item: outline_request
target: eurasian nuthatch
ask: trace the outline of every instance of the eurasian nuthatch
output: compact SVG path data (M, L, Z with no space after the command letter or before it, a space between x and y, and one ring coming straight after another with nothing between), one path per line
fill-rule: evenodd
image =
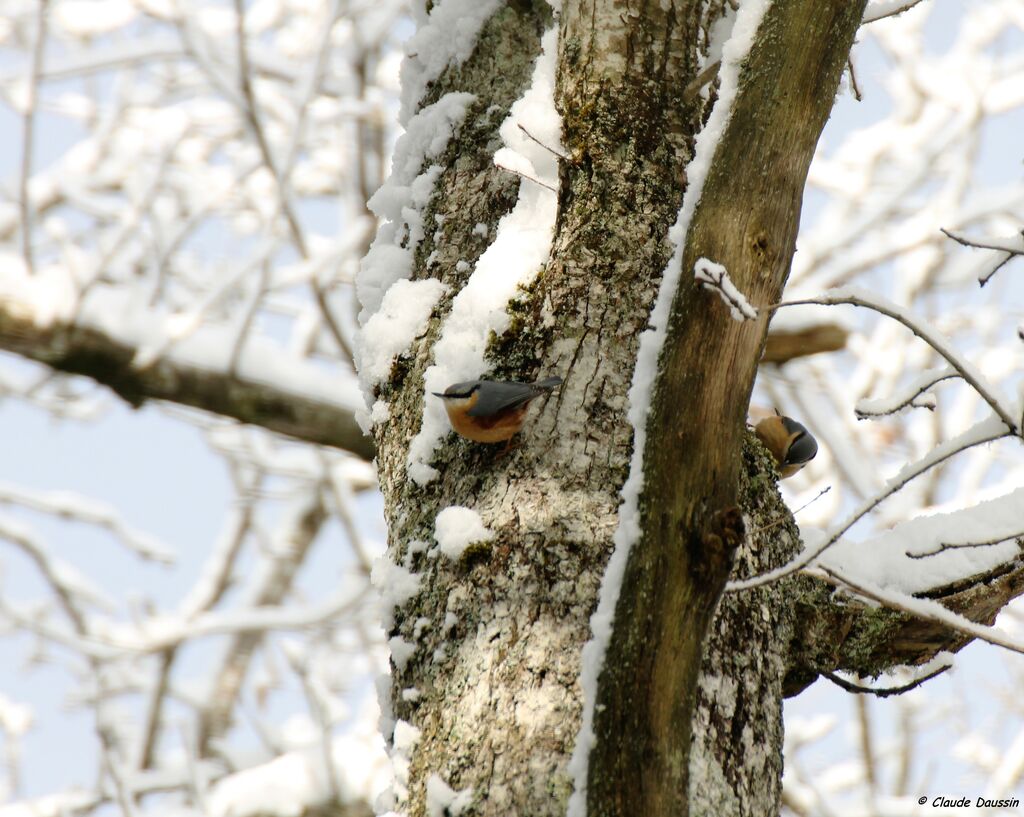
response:
M476 442L495 443L508 440L521 429L530 402L537 397L554 389L563 381L556 376L532 384L507 381L478 380L462 382L451 385L442 393L432 393L442 399L453 429L461 435Z
M761 420L755 427L755 433L773 455L777 463L781 478L789 478L815 457L818 448L816 440L803 425L786 416L776 415Z

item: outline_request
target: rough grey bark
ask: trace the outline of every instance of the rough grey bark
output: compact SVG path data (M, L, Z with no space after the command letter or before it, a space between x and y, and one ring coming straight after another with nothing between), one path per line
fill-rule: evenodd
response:
M412 543L431 539L436 511L452 503L474 507L497 537L460 566L414 554L409 564L423 576L424 591L397 614L393 636L418 645L410 661L394 671L392 695L396 717L413 723L422 733L412 759L409 813L424 814L424 785L436 773L455 789L473 788L475 814L561 814L571 789L565 767L580 723L579 657L617 518L618 492L627 472L632 433L625 420L626 396L641 332L671 250L665 238L680 204L691 140L704 114L700 101L686 103L682 93L696 73L696 55L722 5L679 4L649 6L624 17L605 8L598 17L608 28L591 29L592 16L571 3L563 10L559 96L572 163L563 167L562 203L550 264L512 307L513 329L490 344L495 375L522 378L556 371L566 377L565 387L537 411L517 448L508 456L453 438L437 455L442 481L422 489L405 479L405 454L421 413L422 378L441 320L434 324L414 356L400 362L380 394L391 404L391 422L378 429L379 462L394 560L405 561ZM459 258L473 262L485 245L471 233L478 220L493 224L513 203L518 180L504 178L490 163L496 128L528 79L536 49L523 46L545 26L543 9L504 8L486 27L476 57L438 83L426 103L449 91L470 89L480 97L452 150L431 214L444 216L440 241L427 240L419 247L421 276L425 257L437 250L435 272L457 292L464 278L454 265ZM779 759L781 693L769 696L770 739L762 767L739 763L747 747L719 748L703 767L719 788L701 795L722 802L739 777L747 777L746 813L765 814L777 798ZM743 734L746 721L759 717L746 696L739 706L724 707L719 699L705 719L726 734ZM765 659L764 668L780 687L782 658ZM725 661L711 665L713 674L727 671ZM443 301L436 315L442 319L450 305Z
M378 458L393 557L401 562L413 541L431 539L435 513L450 503L472 506L496 535L488 550L459 566L415 556L412 568L423 573L425 589L396 619L394 635L412 641L419 625L418 650L393 680L394 713L423 732L412 761L410 814L424 814L424 781L434 772L456 789L474 787L474 814L562 814L572 787L565 768L580 724L579 655L617 521L618 492L627 472L632 434L625 418L626 398L639 338L670 251L665 238L678 209L682 188L680 171L688 156L686 135L699 123L700 108L677 104L694 60L700 23L672 8L689 29L690 46L681 48L677 26L646 42L649 32L634 31L637 63L630 69L645 92L591 76L588 97L574 84L559 89L562 110L573 123L566 144L575 160L563 169L565 184L551 263L512 307L513 329L490 344L495 376L523 378L557 372L567 380L561 390L536 409L516 449L500 458L492 448L452 438L437 455L442 480L421 490L405 478L405 448L422 412L422 377L439 324L434 324L413 358L400 364L381 396L391 403L391 422L378 430ZM546 5L504 7L486 26L475 57L443 78L427 102L446 91L469 89L479 97L451 153L431 212L444 216L441 244L423 241L420 258L439 249L439 275L457 292L465 276L454 267L457 259L473 262L486 245L471 233L477 221L492 224L513 205L519 180L493 169L497 127L530 78L541 32L548 21ZM564 9L561 61L574 59L573 9ZM647 45L669 59L668 78L651 76ZM666 16L649 9L639 18L667 26ZM403 689L417 688L417 701L404 700ZM450 611L458 622L448 630L443 622ZM443 319L450 304L443 301L436 314Z

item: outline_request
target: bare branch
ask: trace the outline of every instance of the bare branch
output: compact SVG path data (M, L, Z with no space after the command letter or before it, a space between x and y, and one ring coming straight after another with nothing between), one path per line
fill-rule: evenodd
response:
M901 309L879 298L868 295L858 290L843 290L840 294L788 301L773 305L771 309L804 304L833 305L852 305L870 309L901 323L943 357L992 409L1014 436L1020 436L1021 431L1019 423L997 397L992 387L974 366L953 351L947 341L937 332L914 320Z
M29 274L34 274L34 261L32 243L33 214L29 186L32 171L38 91L47 35L48 0L39 0L36 31L33 46L23 118L21 167L19 185L19 203L21 211L21 238L23 259Z
M326 520L326 514L318 487L302 507L297 509L292 518L286 520L287 529L282 532L284 551L267 555L268 565L257 578L248 595L248 603L254 607L276 606L280 604L290 590L297 571ZM206 707L200 715L197 742L199 757L209 756L212 741L228 728L249 665L255 650L265 637L265 631L257 629L235 635L227 649L221 663Z
M931 679L951 669L952 664L946 664L935 669L920 677L900 686L879 688L862 686L851 682L832 672L823 672L823 676L836 685L845 690L857 694L867 694L882 698L899 695L915 689Z
M916 553L907 551L906 554L909 558L916 559L921 559L937 555L948 550L954 550L970 548L994 546L1013 539L1019 539L1024 536L1024 531L1017 533L985 541L976 542L954 543L941 542L937 549L931 551Z
M984 287L995 274L1013 258L1024 255L1024 248L1015 247L1008 241L996 242L991 240L987 242L969 239L944 228L939 228L942 233L963 246L971 248L992 250L998 252L1002 257L996 265L986 273L979 275L978 280L980 286ZM1024 238L1024 231L1021 236ZM1021 244L1018 240L1016 243Z
M217 372L186 361L163 358L141 372L132 366L137 349L96 329L56 324L42 328L29 316L6 310L0 304L0 348L47 365L60 372L87 376L111 389L136 408L149 399L164 400L232 418L296 438L348 451L369 461L375 455L372 440L364 435L355 418L356 404L333 403L250 377Z
M284 216L297 251L305 260L310 257L308 245L293 206L290 199L290 185L287 178L278 167L262 124L252 83L245 26L245 0L235 0L237 49L239 78L244 105L243 112L255 139L265 165L275 179L280 209ZM326 327L338 345L345 360L354 367L354 355L337 322L333 315L324 290L319 281L314 277L309 280L312 293Z
M906 392L901 396L876 400L862 400L854 407L854 412L858 419L871 419L895 414L907 407L923 407L934 411L935 401L923 397L934 386L943 381L959 377L958 373L948 368L943 368L922 373L906 387Z

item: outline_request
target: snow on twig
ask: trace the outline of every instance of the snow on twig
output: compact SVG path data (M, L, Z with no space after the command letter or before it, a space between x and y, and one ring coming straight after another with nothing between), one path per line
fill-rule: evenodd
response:
M933 411L936 406L935 397L926 393L933 387L943 381L959 377L959 373L949 367L943 367L923 372L895 394L885 398L860 400L856 405L854 411L858 419L876 418L895 414L906 408L926 408Z
M983 288L1001 268L1014 258L1024 255L1024 231L1018 236L1005 239L988 239L982 240L970 239L960 234L940 227L941 232L951 239L965 247L997 251L999 260L992 268L978 276L978 282Z
M950 458L970 448L1010 436L1002 422L997 417L991 417L972 427L962 434L938 446L919 460L904 467L881 491L867 499L818 543L804 550L786 564L751 578L730 582L726 587L727 592L743 590L773 582L792 574L808 566L838 542L850 528L885 500L900 490L913 480Z
M891 318L904 325L945 359L961 378L973 388L1005 425L1012 436L1021 436L1020 422L1012 416L1008 403L999 397L995 389L974 365L957 352L943 335L920 322L901 307L884 298L855 287L835 289L831 294L814 298L807 298L783 302L775 305L773 309L804 304L833 305L850 305L867 308Z
M906 551L907 557L913 559L922 559L938 555L944 552L968 548L990 547L1004 543L1012 539L1021 539L1024 535L1024 530L1011 534L988 539L984 541L948 542L940 542L937 547L927 551Z
M920 619L940 624L962 634L984 641L1024 655L1024 644L1001 633L994 628L979 624L946 608L937 601L917 598L889 590L855 579L837 570L825 566L812 571L812 575L820 574L821 578L838 587L845 586L856 593L894 610L906 613Z
M862 24L872 23L882 19L900 14L918 5L923 0L874 0L867 6L862 20Z
M706 289L713 291L717 291L721 298L729 308L733 319L737 321L756 320L758 316L758 312L748 301L744 295L732 282L725 267L706 258L702 257L695 262L694 269L694 276L696 281Z

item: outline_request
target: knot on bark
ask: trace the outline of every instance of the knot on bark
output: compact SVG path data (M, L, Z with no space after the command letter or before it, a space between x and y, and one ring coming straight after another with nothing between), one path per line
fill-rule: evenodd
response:
M734 505L714 512L710 524L702 534L702 549L701 558L695 561L696 570L702 580L713 582L724 581L731 569L734 557L746 534L745 525L741 510Z

